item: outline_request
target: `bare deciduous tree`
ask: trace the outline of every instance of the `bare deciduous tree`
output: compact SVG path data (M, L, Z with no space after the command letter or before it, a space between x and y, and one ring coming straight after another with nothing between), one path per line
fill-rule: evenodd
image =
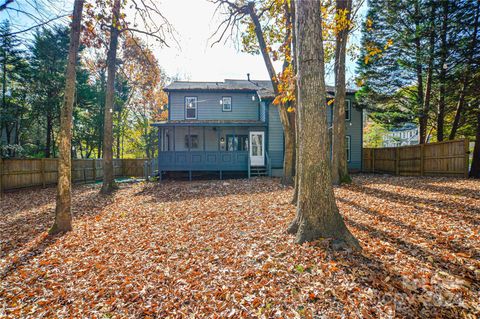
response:
M151 0L132 0L132 6L134 10L132 19L134 23L126 21L121 12L122 1L118 0L114 0L112 10L112 14L109 27L110 35L110 39L109 48L107 56L107 79L105 105L104 122L103 156L104 162L104 174L101 192L106 194L114 190L116 186L114 178L113 159L113 124L114 94L115 75L117 67L117 59L118 41L122 32L137 33L154 38L157 41L162 45L168 46L165 38L173 33L173 29L169 22L162 14L155 1Z
M239 25L245 19L250 19L254 27L254 30L258 44L259 50L262 56L270 78L275 96L280 95L279 80L276 71L275 71L270 53L271 48L268 47L265 38L265 34L260 21L263 14L273 6L273 2L259 10L258 10L254 1L248 1L212 0L213 3L217 4L217 11L223 10L225 18L221 22L212 37L219 37L212 45L230 37L234 37L234 33L238 31ZM283 126L285 139L284 144L284 159L282 183L292 185L295 172L295 116L287 111L287 106L280 104L279 109L280 119ZM291 41L290 31L288 26L286 26L286 33L287 41ZM283 67L284 71L288 65L288 61ZM287 15L287 24L292 22L288 22L288 12ZM285 9L290 10L286 4Z
M55 217L55 221L49 232L51 234L68 231L72 230L71 203L71 149L72 127L72 115L74 102L76 79L76 67L79 47L81 28L81 23L84 0L75 0L70 36L70 41L68 61L66 75L66 82L65 89L64 104L61 110L60 124L59 145L58 179Z

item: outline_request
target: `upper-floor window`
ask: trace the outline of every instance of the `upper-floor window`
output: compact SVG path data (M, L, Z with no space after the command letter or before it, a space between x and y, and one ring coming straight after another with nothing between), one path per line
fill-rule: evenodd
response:
M197 97L185 97L185 119L197 119Z
M347 121L351 121L351 100L347 99L345 101L345 120ZM332 120L333 118L333 111L334 103L333 99L327 99L327 105L331 105L330 112Z
M232 97L222 97L222 111L227 112L233 111L232 110Z
M346 99L345 102L346 103L345 106L345 117L346 121L350 121L351 119L351 101L348 99Z

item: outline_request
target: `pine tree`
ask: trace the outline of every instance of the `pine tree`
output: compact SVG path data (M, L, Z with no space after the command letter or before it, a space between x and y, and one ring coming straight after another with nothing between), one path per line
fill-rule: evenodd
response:
M14 156L11 146L18 143L19 133L20 117L22 113L23 103L19 103L18 98L22 89L25 75L25 71L28 67L24 58L24 51L20 49L21 41L15 35L11 35L11 29L9 21L7 20L0 24L0 67L1 83L0 133L0 142L7 145L7 151L3 155L3 145L0 151L0 156Z
M43 29L34 35L33 42L30 48L31 53L30 62L32 69L31 85L32 95L32 112L36 117L44 120L45 138L44 156L48 158L55 154L54 136L55 132L59 125L60 108L62 104L63 91L65 83L65 75L68 52L69 34L69 29L61 26L57 26L51 29Z
M423 143L433 137L443 141L445 131L450 130L450 138L454 138L457 132L467 133L460 126L471 125L474 117L470 115L467 102L474 93L471 87L475 63L480 57L474 42L478 42L478 34L475 30L478 2L465 0L459 1L410 0L399 2L381 1L370 1L366 21L362 31L363 35L361 53L358 63L359 76L358 83L360 87L359 95L367 105L372 106L371 118L387 127L400 125L406 122L417 122L420 127L420 142Z

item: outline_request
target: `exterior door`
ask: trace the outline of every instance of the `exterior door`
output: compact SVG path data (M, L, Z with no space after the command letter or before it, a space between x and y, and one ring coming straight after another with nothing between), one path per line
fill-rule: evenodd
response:
M264 137L265 133L263 132L250 132L249 139L250 142L249 153L250 158L251 166L264 166L265 160L265 139Z

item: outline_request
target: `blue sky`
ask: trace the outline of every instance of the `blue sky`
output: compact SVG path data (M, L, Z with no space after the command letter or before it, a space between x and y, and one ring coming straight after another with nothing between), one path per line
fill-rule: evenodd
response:
M222 42L211 47L212 40L209 40L218 23L219 17L214 15L216 5L206 0L161 0L159 6L176 30L176 38L179 45L172 44L169 48L152 45L154 52L158 59L160 64L170 77L175 77L186 80L207 81L221 81L226 78L246 78L246 74L250 73L253 79L268 79L268 75L261 55L256 56L241 52L235 41ZM28 4L31 1L17 0L14 7L39 15L45 20L49 10L68 14L72 9L72 0L44 1L44 7L42 13L34 12ZM0 15L1 20L9 18L16 28L23 29L35 22L28 18L11 10L9 15L4 12ZM355 73L355 62L351 60L347 64L347 77L351 83ZM360 32L356 30L351 37L352 43L360 43ZM327 84L333 84L333 77L328 73L327 78ZM23 35L24 39L28 39L28 35ZM275 65L279 69L281 64ZM365 7L360 12L364 13Z

